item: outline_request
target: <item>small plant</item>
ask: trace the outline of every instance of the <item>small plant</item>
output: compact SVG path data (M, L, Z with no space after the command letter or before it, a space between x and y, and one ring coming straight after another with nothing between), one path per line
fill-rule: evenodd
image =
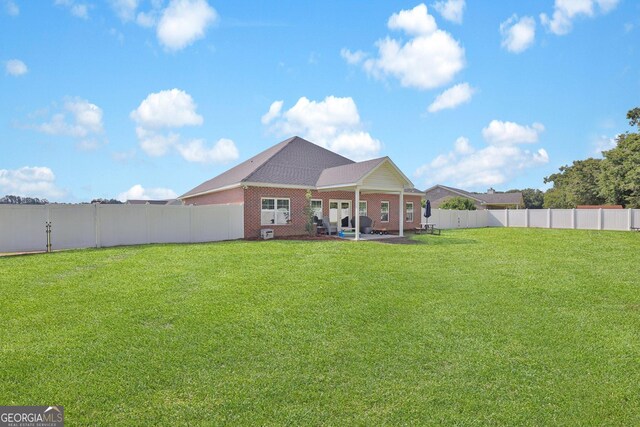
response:
M305 229L310 236L312 236L315 234L314 219L315 213L311 205L312 193L308 189L305 195L306 202L303 211L306 220L305 223Z

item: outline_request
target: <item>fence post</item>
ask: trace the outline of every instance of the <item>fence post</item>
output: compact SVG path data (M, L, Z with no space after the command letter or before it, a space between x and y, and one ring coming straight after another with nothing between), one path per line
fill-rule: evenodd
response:
M603 210L604 209L600 208L598 210L598 230L602 230L603 228Z
M95 240L95 247L98 248L100 247L100 235L99 230L100 228L99 213L98 209L99 203L94 203L94 210Z
M631 231L633 227L632 219L633 219L632 209L628 209L628 230Z
M505 227L509 227L509 208L505 209Z
M529 210L527 207L525 210L525 227L528 228L529 228L530 221L529 214Z
M193 205L188 205L189 219L189 242L193 244Z
M576 210L574 207L572 210L572 214L571 223L572 229L576 229Z
M550 207L547 212L547 228L552 228L552 212Z

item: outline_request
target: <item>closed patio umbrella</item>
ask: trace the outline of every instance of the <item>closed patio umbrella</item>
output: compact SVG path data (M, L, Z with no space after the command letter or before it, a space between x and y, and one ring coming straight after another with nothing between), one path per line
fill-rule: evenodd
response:
M428 219L431 215L431 205L430 200L427 200L425 206L425 211L424 215L426 219L427 217L427 222L428 224Z

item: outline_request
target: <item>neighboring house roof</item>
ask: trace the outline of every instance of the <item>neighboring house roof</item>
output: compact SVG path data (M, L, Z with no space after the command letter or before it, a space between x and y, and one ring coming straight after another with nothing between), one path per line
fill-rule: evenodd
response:
M523 205L523 197L521 192L502 193L498 192L494 193L476 193L468 192L464 190L442 185L436 185L424 191L427 193L437 188L445 189L464 197L474 200L482 204L489 205Z
M353 163L353 161L296 136L281 142L191 190L179 198L183 198L211 192L244 183L278 184L292 186L313 187L324 169Z
M171 200L167 199L163 200L157 200L137 199L129 199L124 203L126 204L139 205L144 205L148 204L153 205L166 205L170 203L173 199Z
M623 205L579 205L575 208L580 209L623 209Z
M356 162L296 136L288 139L266 150L180 196L183 199L203 194L219 191L241 185L262 185L280 187L322 188L358 185L381 165L389 164L407 186L412 186L411 182L387 156L381 158L360 162ZM406 192L421 194L418 190L412 189Z

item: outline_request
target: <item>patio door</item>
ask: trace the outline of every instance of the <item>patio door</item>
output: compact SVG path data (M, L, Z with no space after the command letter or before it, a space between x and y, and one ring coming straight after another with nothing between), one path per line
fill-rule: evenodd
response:
M329 217L331 223L336 223L339 231L342 228L351 228L352 210L352 201L348 200L330 200L329 205ZM344 219L346 223L346 227L342 226Z

